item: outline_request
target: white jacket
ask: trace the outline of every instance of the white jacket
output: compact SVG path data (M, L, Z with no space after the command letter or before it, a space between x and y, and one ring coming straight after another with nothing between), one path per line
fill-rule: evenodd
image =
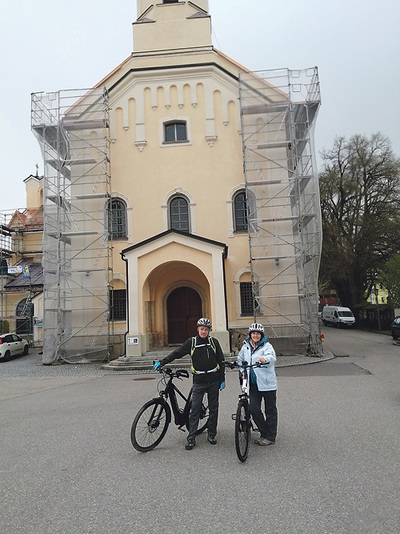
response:
M273 346L268 341L265 335L260 341L256 349L254 349L250 343L250 337L245 341L238 355L238 362L239 368L242 367L242 362L246 361L250 364L254 364L258 361L260 357L263 357L268 364L260 367L254 367L253 370L255 374L257 382L257 387L259 391L272 391L277 390L277 380L275 370L276 355ZM250 385L250 369L247 370L249 383Z

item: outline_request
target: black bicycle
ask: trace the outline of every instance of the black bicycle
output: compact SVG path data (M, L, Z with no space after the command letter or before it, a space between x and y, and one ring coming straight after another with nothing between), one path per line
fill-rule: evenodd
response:
M138 412L134 419L131 430L131 441L134 448L140 452L147 452L153 449L161 442L165 435L172 418L172 412L174 416L174 421L180 430L185 431L188 427L189 416L192 400L192 388L187 398L185 396L174 383L174 379L181 379L189 377L189 372L185 369L179 369L175 371L167 367L160 367L158 372L162 373L162 377L158 385L158 390L159 396L152 399L143 405ZM199 434L207 428L209 413L207 397L205 396L202 407L197 434ZM179 397L184 403L183 409L179 405Z
M249 444L250 442L251 430L255 431L256 429L253 423L250 411L249 392L249 388L247 370L253 367L259 367L266 365L260 362L250 365L246 361L242 361L240 376L241 390L239 397L236 414L232 414L232 419L235 420L235 447L238 458L241 462L245 462L248 456ZM231 368L239 366L236 362L230 365Z

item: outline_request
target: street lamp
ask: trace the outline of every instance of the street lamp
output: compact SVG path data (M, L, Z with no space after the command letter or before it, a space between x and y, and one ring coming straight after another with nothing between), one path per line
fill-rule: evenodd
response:
M378 329L379 331L381 330L380 319L379 307L378 296L378 289L376 285L377 284L374 284L374 288L376 300L377 310L378 325Z

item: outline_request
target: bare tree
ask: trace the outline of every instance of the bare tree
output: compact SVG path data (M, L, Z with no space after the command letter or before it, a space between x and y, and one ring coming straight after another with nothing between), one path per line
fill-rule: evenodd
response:
M323 241L320 277L322 283L336 290L343 305L354 307L363 303L377 279L378 273L382 272L387 261L400 251L400 160L393 155L389 139L377 132L369 138L362 135L355 135L348 140L343 137L337 137L334 141L333 149L322 152L324 167L320 175L320 185L323 231Z

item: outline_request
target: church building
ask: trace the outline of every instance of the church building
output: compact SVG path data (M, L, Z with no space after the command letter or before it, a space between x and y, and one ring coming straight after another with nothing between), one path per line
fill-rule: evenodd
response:
M300 248L302 236L297 221L306 217L293 213L297 198L293 192L263 215L264 197L278 197L273 188L291 178L300 166L288 164L290 147L287 124L275 135L274 144L262 149L262 135L258 134L256 142L266 161L286 160L264 173L258 169L254 191L246 186L245 168L251 173L258 164L244 161L244 125L240 79L250 79L262 88L253 90L258 95L267 87L269 101L276 104L273 111L276 125L282 112L277 103L288 102L288 96L214 48L211 38L211 19L208 0L137 0L137 19L133 24L133 53L98 83L94 90L106 94L109 188L101 202L109 212L107 234L111 238L109 278L105 284L110 296L113 339L124 339L113 356L134 359L155 348L177 345L194 334L197 318L207 316L212 321L212 335L218 338L226 355L236 349L254 318L265 325L268 335L289 338L304 313L298 281L299 262L290 258L286 248ZM75 150L65 148L63 164L56 168L72 182L62 190L71 197L67 202L44 188L45 199L50 199L59 212L80 199L70 174L79 166L70 163ZM269 260L260 268L252 262L249 246L249 225L254 233L274 236L274 243L261 245ZM75 300L68 296L69 313L64 314L62 327L55 325L54 338L68 350L66 339L78 336L81 331L71 318ZM63 246L73 243L80 225L72 215L66 218L70 227L69 237L63 237ZM87 285L99 262L96 254L91 266L81 266L77 271L87 270L78 286ZM271 131L271 121L259 119L263 110L252 110L255 131L262 124ZM284 234L285 248L276 249L280 231ZM280 292L290 298L287 304L278 301ZM273 232L261 228L272 221L275 226ZM63 233L49 230L46 239ZM44 277L46 286L46 268L53 260L44 261ZM266 278L274 281L271 289L262 281ZM48 280L57 269L48 267ZM44 136L51 145L49 126ZM68 268L75 263L73 253ZM263 179L264 190L257 189ZM92 212L81 207L78 212ZM71 164L67 174L64 165Z

